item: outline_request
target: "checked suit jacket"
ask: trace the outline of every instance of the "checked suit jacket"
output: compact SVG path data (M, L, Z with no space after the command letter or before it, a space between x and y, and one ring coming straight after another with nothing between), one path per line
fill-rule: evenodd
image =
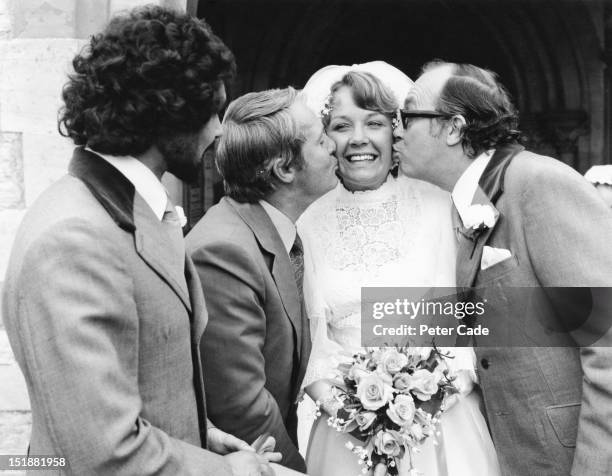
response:
M26 213L16 238L8 268L3 297L3 317L12 348L26 380L32 408L32 430L29 454L64 456L69 465L65 473L77 475L232 475L223 458L202 448L206 441L206 412L200 358L200 339L208 319L198 278L190 258L177 263L172 252L168 232L131 183L118 170L97 155L77 147L66 175L45 191Z
M476 337L477 369L485 403L487 418L504 476L612 475L612 337L610 331L612 320L610 288L612 284L612 214L590 184L573 169L554 159L533 154L515 144L497 149L480 180L480 192L475 195L473 204L491 205L500 212L496 224L472 240L461 235L457 261L457 287L466 289L470 287L486 302L486 324L493 334L508 331L508 346L478 347L484 339ZM588 342L572 341L572 334L556 331L572 327L572 320L598 316L600 326L596 338ZM484 245L510 251L512 256L484 269L480 267ZM546 338L556 337L555 346L546 346Z

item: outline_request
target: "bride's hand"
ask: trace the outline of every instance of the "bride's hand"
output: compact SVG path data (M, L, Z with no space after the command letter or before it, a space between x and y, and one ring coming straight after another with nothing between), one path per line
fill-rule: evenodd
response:
M386 476L387 474L387 469L386 465L382 463L378 463L375 467L373 471L373 476Z
M330 393L324 398L320 402L320 409L326 413L330 416L336 418L339 409L342 408L342 404Z
M336 417L338 410L343 406L334 396L334 389L335 383L333 383L328 379L322 379L312 383L304 389L306 392L317 405L320 410L333 417Z
M447 411L459 402L458 401L468 395L473 390L475 383L475 378L474 371L464 369L456 371L456 377L453 383L459 392L446 398L444 402L445 411Z

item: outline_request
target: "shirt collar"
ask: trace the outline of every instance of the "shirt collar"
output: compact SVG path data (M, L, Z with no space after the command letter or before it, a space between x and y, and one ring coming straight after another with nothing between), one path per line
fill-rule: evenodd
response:
M295 224L284 214L265 200L260 200L259 202L268 215L276 229L288 254L289 253L295 241L296 235L297 234Z
M472 205L472 200L479 185L479 181L495 150L489 150L476 157L460 177L456 183L451 194L453 202L461 218L464 223L464 218L468 208Z
M132 156L116 156L99 153L92 149L87 147L86 149L98 155L112 165L130 181L134 186L138 194L142 197L152 210L159 220L162 220L168 200L167 191L163 185L149 168L140 161Z

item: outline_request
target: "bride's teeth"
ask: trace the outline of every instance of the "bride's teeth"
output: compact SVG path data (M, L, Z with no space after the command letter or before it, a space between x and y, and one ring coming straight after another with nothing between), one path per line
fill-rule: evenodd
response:
M365 154L363 155L354 155L349 157L349 160L352 161L357 161L374 160L374 156L369 154Z

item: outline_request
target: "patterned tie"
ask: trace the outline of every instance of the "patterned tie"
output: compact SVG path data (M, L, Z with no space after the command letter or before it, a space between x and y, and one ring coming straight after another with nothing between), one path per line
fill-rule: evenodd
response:
M303 298L303 288L304 266L304 255L302 242L298 234L296 233L295 241L289 253L289 257L294 270L294 274L298 291L300 302L302 302Z
M162 220L162 224L168 233L178 269L180 265L180 274L184 274L185 254L185 244L180 219L173 204L169 198L168 199Z

